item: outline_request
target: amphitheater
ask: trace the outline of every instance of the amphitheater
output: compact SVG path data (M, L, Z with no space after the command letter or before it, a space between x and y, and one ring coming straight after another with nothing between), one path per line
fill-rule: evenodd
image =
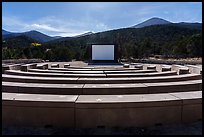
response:
M116 65L89 65L85 64L81 65L69 64L65 62L45 62L41 63L15 64L2 64L2 125L13 126L20 126L43 127L49 126L53 127L74 128L87 128L110 127L143 127L157 125L167 125L185 123L190 123L202 120L202 67L194 65L176 65L135 63Z

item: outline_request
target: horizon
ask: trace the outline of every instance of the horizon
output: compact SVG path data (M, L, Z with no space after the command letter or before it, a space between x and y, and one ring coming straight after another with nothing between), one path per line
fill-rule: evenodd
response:
M98 32L113 30L114 29L125 28L133 26L143 22L151 18L157 17L174 23L184 22L193 23L202 23L202 2L54 2L56 3L50 2L2 2L2 29L11 32L24 32L28 31L35 30L47 35L52 36L58 36L67 37L79 35L89 32L97 33ZM43 13L42 11L35 9L43 9ZM49 10L54 8L56 10Z

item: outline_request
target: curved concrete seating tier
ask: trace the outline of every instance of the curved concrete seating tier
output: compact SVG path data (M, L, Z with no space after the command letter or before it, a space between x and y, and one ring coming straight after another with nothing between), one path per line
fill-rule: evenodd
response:
M74 78L79 77L106 77L106 74L70 74L54 73L48 73L32 72L26 72L11 70L7 70L6 69L5 74L17 75L22 76L34 76L49 77L76 77Z
M66 68L75 69L94 69L94 67L83 67L73 66L69 66Z
M48 68L48 70L52 70L63 71L92 71L92 69L80 68L82 69L69 68L71 69L67 68ZM97 71L97 70L96 69L96 71ZM101 70L100 69L100 71L101 71Z
M110 78L117 77L145 77L156 76L154 77L159 76L166 76L177 75L177 72L175 71L167 71L165 72L160 72L146 73L134 73L120 74L106 74L106 76Z
M156 94L134 95L105 95L101 96L97 95L83 95L79 96L76 102L76 127L81 127L85 128L90 127L122 127L139 127L155 125L159 124L184 123L182 122L196 121L202 118L202 91L196 92L183 93L171 94ZM192 105L197 106L194 109ZM194 98L194 101L191 99ZM195 110L195 112L191 111ZM91 120L89 119L91 116Z
M114 68L116 69L112 68L92 68L94 69L84 68L79 69L71 68L48 68L48 70L52 70L67 71L129 71L140 70L137 68Z
M70 64L64 64L64 68L66 68L70 66Z
M136 83L130 84L89 84L85 84L83 87L83 94L97 95L102 94L138 94L161 93L165 92L164 93L188 91L201 90L202 88L202 80L189 80L191 81L187 81L169 82L151 83L140 83L134 84Z
M140 127L151 126L160 124L164 124L187 123L196 121L202 119L202 91L195 91L191 92L182 92L159 94L123 95L53 95L29 94L2 93L2 125L23 126L31 126L44 127L48 126L57 127L87 128L108 127Z
M48 73L55 73L70 74L102 74L105 72L101 71L79 71L81 70L77 71L66 71L52 70L44 70L34 69L30 69L29 72L33 72Z
M80 78L76 77L71 78L55 77L45 77L29 76L22 76L14 75L2 74L2 81L9 82L15 82L30 83L43 83L58 84L76 84L78 79Z
M111 84L134 83L148 83L165 82L171 82L182 81L193 80L197 80L202 79L202 75L198 74L186 74L184 75L175 75L169 76L147 77L133 77L125 78L127 77L122 78L118 77L112 78L79 78L77 81L77 83L94 84Z
M26 72L15 70L7 70L6 69L5 74L17 75L26 76L33 76L50 77L85 77L83 78L93 77L97 78L104 77L110 77L108 78L115 77L143 77L160 76L165 76L176 75L178 74L174 71L164 72L146 73L129 73L125 74L127 73L121 74L82 74L84 73L78 74L80 73L76 74L72 74L56 73L48 73L32 72ZM43 71L42 69L41 71ZM46 72L45 70L44 72Z
M22 76L14 75L2 74L2 81L13 82L35 83L41 83L60 84L73 84L77 83L82 84L109 84L136 83L146 83L165 82L174 82L178 81L197 80L202 79L202 75L200 74L191 74L166 76L154 77L144 77L138 78L140 77L126 78L77 78L79 77L74 78L70 78L52 77L40 77L34 76L36 77L30 76Z
M3 125L20 126L26 126L30 127L31 126L42 127L52 125L56 127L74 127L75 123L74 115L75 115L74 106L75 108L75 102L78 96L76 95L70 95L66 96L58 95L52 95L30 94L22 94L6 93L2 93L2 119Z
M158 72L154 70L130 70L118 71L120 70L115 71L111 70L113 71L107 71L109 70L105 71L98 71L100 70L95 71L95 70L82 71L78 70L80 71L73 70L75 71L70 71L72 70L69 71L65 70L67 71L57 70L46 70L32 69L27 70L30 72L34 72L49 73L57 73L72 74L111 74L122 73L120 74L125 73L145 73Z
M121 70L116 71L108 70L106 71L104 71L104 73L109 74L119 74L128 73L126 74L131 73L147 73L158 72L154 70L125 70L119 71Z
M51 68L59 68L59 64L51 64Z
M2 82L2 90L3 92L16 93L22 93L39 94L54 94L71 95L78 95L82 94L82 86L83 88L84 84L51 84L33 83L27 83L11 82Z
M102 94L100 95L119 94L140 94L155 93L159 93L180 92L189 91L202 90L202 80L191 80L187 81L170 82L150 83L135 83L131 84L127 83L123 84L51 84L33 83L29 83L9 82L2 82L2 91L4 92L25 93L29 93L34 94L32 93L51 94L56 94L77 95L84 94L93 95L97 95Z

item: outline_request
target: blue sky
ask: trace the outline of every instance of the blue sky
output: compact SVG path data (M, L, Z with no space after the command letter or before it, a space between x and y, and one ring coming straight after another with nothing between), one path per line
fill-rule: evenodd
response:
M180 22L202 22L202 2L2 2L2 26L5 30L13 32L22 32L32 30L36 30L51 36L72 36L84 33L90 31L95 32L99 32L113 29L129 27L135 25L153 17L157 17L162 18L175 23Z

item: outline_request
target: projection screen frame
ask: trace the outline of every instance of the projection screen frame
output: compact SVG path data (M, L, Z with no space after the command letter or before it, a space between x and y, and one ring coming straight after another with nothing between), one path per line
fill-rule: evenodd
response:
M117 44L109 43L103 43L97 44L93 43L95 44L89 44L88 48L89 46L89 62L96 63L101 63L99 62L104 63L117 63L118 61L118 45ZM114 45L114 60L92 60L92 45L101 45L99 46L108 45Z

